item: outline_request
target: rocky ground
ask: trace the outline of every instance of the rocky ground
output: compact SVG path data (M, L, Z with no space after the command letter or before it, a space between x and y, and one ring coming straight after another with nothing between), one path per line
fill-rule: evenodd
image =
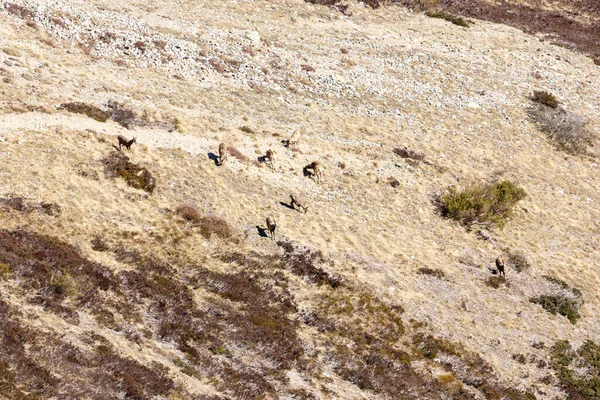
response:
M468 28L394 4L373 9L355 1L333 8L295 0L210 2L3 0L0 15L0 74L2 78L0 149L0 398L183 398L512 399L599 398L598 329L599 187L598 183L599 71L589 47L577 53L534 30L482 21L461 2L441 5L467 16ZM527 193L504 226L475 225L470 228L442 217L436 201L452 186L501 181L516 181ZM555 123L570 122L569 138L584 131L593 138L581 153L568 152L541 130L530 95L535 89L554 93L560 102ZM571 321L529 300L558 296L576 304L580 318ZM598 16L594 4L580 4L572 13L592 27ZM323 183L307 177L302 167L317 159L324 167ZM289 206L290 192L302 196L310 208L305 214ZM507 259L506 282L491 273L498 255ZM269 240L264 229L267 215L277 219L277 241ZM221 167L215 163L220 142L229 144L229 160ZM129 151L116 149L118 135L137 139ZM564 3L549 3L529 5L564 13ZM283 146L295 129L303 135L298 146ZM263 162L267 149L276 151L274 171ZM579 352L569 354L563 340Z

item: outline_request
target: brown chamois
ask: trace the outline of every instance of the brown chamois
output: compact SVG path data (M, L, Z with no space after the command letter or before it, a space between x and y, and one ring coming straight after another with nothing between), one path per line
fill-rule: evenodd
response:
M314 161L303 168L306 170L311 169L312 169L313 173L312 171L311 177L316 178L319 183L321 182L322 176L322 169L323 169L321 165L318 161Z
M505 266L504 261L502 257L498 257L495 262L499 275L506 277L505 276Z
M308 208L308 207L304 205L304 201L299 198L300 197L293 195L295 194L290 194L290 203L291 207L299 212L301 208L305 214L306 213Z
M227 159L227 146L223 141L219 146L219 156L218 165L222 165Z
M275 240L275 232L277 225L273 217L267 217L266 221L267 227L268 230L271 238L271 240Z
M275 170L274 164L275 160L275 155L273 151L269 149L266 153L265 160L268 161L271 168L271 169Z
M121 146L123 145L128 149L126 150L130 150L131 145L134 143L136 143L136 139L135 137L132 139L128 141L124 136L120 135L118 137L119 146L119 150L121 150Z

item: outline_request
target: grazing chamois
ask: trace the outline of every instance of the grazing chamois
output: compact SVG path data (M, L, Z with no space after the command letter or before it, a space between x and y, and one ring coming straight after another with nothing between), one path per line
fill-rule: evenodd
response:
M321 165L318 161L313 161L313 162L309 164L304 167L304 170L312 169L313 173L312 171L311 177L316 178L319 183L321 182L322 176L322 169L323 169Z
M275 170L274 164L275 160L275 155L273 151L269 149L266 153L265 160L267 160L268 161L271 168L271 169Z
M275 221L272 217L267 217L266 222L269 233L272 241L273 240L275 239L275 232L277 225Z
M290 194L290 203L291 207L299 212L301 208L305 214L306 213L308 208L308 207L304 205L304 201L302 200L298 197L293 194Z
M120 135L118 137L119 146L119 150L121 150L121 146L123 145L128 149L126 150L130 150L131 145L134 143L136 143L136 138L134 137L133 139L129 140L127 140L124 136Z
M219 156L218 165L222 165L227 159L227 146L223 141L219 146Z
M505 266L504 261L502 257L498 257L495 262L499 275L506 277L505 276Z
M293 145L298 145L300 142L300 132L299 130L295 130L292 134L292 135L288 141L288 146Z

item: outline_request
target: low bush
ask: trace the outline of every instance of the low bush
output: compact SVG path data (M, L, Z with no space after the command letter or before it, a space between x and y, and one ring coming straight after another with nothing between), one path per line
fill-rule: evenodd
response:
M443 279L445 278L445 274L442 270L438 269L432 269L424 267L418 269L417 273L423 275L428 275L436 277L438 279Z
M425 155L421 153L419 153L406 147L398 147L393 149L394 154L395 154L404 159L410 159L416 161L424 161L425 159Z
M596 400L600 399L600 346L591 340L587 340L577 351L574 351L569 342L564 340L559 340L554 344L550 350L550 365L559 380L563 390L567 393L567 398L580 399L591 399ZM580 371L585 371L584 375Z
M428 16L428 17L435 18L443 19L450 22L455 25L463 27L468 27L471 25L461 17L452 14L441 10L436 10L434 11L428 11L424 14Z
M531 96L531 100L534 102L544 105L551 108L557 108L559 104L559 102L555 96L554 95L544 91L534 91L533 95Z
M559 314L567 318L574 325L581 317L578 311L579 303L572 298L562 295L542 295L542 296L531 298L530 302L541 305L544 309L554 315Z
M118 151L113 151L106 157L102 161L104 165L105 174L107 178L121 177L126 181L128 185L134 188L143 190L151 194L152 194L156 186L156 180L147 169L129 161L129 157Z
M200 232L206 239L210 238L212 234L214 234L223 239L232 237L233 233L232 229L229 224L226 220L220 217L212 215L208 215L201 218L199 222Z
M486 285L495 289L497 289L502 285L507 283L506 278L503 276L493 276L488 278L485 282Z
M191 206L187 205L179 205L176 210L176 214L183 218L185 220L192 223L195 226L199 228L201 235L208 239L214 234L223 239L230 238L233 236L233 230L227 221L220 217L212 215L202 215L198 210Z
M105 122L109 119L109 115L105 112L99 108L95 106L80 102L71 102L69 103L64 103L59 106L59 109L64 109L70 112L79 114L83 114L89 117L101 122Z
M512 214L512 209L516 203L526 197L526 193L523 188L510 181L503 181L492 184L478 184L472 185L461 191L453 187L450 188L447 194L440 196L438 205L444 217L456 220L467 226L469 226L475 223L482 224L494 224L502 226L505 222Z
M31 20L35 17L35 13L27 8L17 4L13 3L6 3L5 7L9 14L14 15L23 19L27 19Z
M525 254L521 251L512 252L508 251L506 257L508 265L512 265L515 270L519 273L524 271L530 268L531 264L529 260Z
M530 119L539 126L540 130L554 143L556 147L568 153L576 155L580 154L584 155L588 154L588 148L594 145L596 138L593 132L586 128L587 123L587 119L577 114L566 111L560 107L553 108L542 105L538 105L533 107L529 108L528 113Z

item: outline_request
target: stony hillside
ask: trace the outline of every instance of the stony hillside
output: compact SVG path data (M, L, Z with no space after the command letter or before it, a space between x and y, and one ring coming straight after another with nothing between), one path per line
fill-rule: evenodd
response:
M242 1L74 0L3 0L0 12L0 225L0 399L600 399L600 383L600 280L599 69L585 48L579 54L540 33L480 20L458 7L419 12L407 2L373 8L354 2L324 6L297 0ZM315 160L324 167L321 183L304 167ZM592 3L585 15L584 1L575 12L582 18L598 18ZM265 220L269 215L278 222L274 240L270 240ZM304 199L308 212L293 209L290 193ZM219 143L228 144L228 159L219 166ZM506 279L496 273L495 259L504 258ZM137 142L119 150L118 134ZM269 148L276 154L273 170L264 159ZM299 144L286 143L296 129L302 135ZM472 214L451 220L466 208ZM533 5L547 10L551 2Z

